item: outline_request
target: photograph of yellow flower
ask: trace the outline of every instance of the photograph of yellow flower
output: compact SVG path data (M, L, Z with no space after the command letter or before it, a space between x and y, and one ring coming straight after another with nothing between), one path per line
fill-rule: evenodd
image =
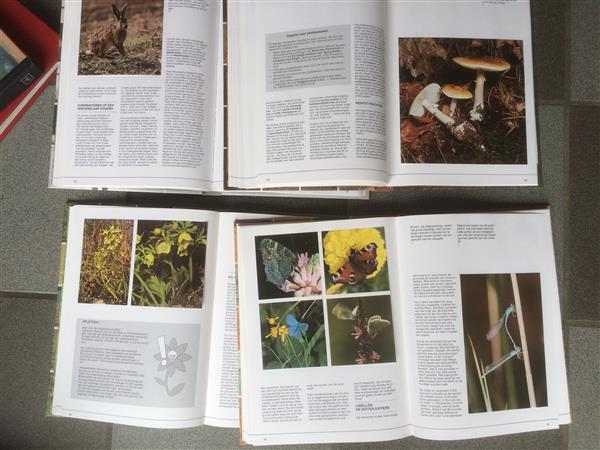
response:
M383 227L367 228L329 231L323 233L323 247L325 268L327 273L325 278L327 295L348 293L388 291L389 287L387 264L387 254Z
M79 303L126 305L128 293L133 227L133 221L129 220L101 219L86 219L84 223L82 256L78 299Z
M322 300L306 300L293 302L268 303L259 305L263 364L263 369L276 369L310 367L327 366L327 356L323 308Z
M202 308L203 299L207 234L207 222L171 221L138 221L136 242L134 276L132 292L132 305L139 306Z
M500 411L547 406L548 402L543 327L541 286L539 273L507 273L503 274L460 274L463 332L464 336L468 405L469 413Z
M390 296L385 296L359 297L327 300L327 304L331 361L333 365L345 365L396 362L395 346L392 319L392 314Z
M269 299L291 297L305 297L319 295L322 291L322 277L321 260L318 245L318 233L298 233L291 234L268 236L260 236L255 238L256 258L259 299Z

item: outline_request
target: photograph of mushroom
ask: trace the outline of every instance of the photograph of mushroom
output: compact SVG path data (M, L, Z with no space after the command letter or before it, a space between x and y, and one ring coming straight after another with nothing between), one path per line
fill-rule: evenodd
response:
M527 164L525 117L525 89L523 55L523 44L521 40L435 38L399 38L400 121L401 139L401 162L406 163L435 164Z

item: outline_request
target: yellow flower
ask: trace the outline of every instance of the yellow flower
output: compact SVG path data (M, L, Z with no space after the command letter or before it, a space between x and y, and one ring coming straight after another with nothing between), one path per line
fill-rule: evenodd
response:
M147 267L151 267L153 265L154 261L154 256L152 253L148 253L144 255L144 263Z
M276 323L279 318L280 317L274 317L276 318L270 317L268 319L267 317L268 324L272 326L276 324Z
M269 338L270 337L274 339L276 339L278 335L279 328L276 325L275 327L271 327L270 332L269 334L265 336L265 338Z
M157 254L167 254L170 252L171 246L169 242L163 240L163 241L158 242L155 248Z
M363 228L361 229L356 229L329 231L323 239L324 261L327 265L328 269L331 274L335 273L347 262L352 251L359 251L365 248L369 244L374 242L377 246L376 254L377 264L377 269L365 278L373 278L378 274L385 264L387 257L384 240L379 230L375 228Z
M161 233L161 228L154 228L153 233L156 235L160 235Z
M278 333L281 340L282 344L285 344L285 340L288 334L288 327L285 325L281 325L279 328Z
M192 238L190 234L186 232L182 232L179 236L178 239L178 243L181 244L185 242L191 242L192 240Z

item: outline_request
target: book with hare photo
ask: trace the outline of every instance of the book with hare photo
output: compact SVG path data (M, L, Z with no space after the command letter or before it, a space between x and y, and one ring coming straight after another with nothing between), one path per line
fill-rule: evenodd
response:
M532 60L530 1L403 1L365 2L343 1L266 1L82 0L65 2L57 124L50 185L54 187L201 192L205 191L230 192L282 189L290 191L305 189L305 195L360 195L355 187L523 185L538 185L538 162Z

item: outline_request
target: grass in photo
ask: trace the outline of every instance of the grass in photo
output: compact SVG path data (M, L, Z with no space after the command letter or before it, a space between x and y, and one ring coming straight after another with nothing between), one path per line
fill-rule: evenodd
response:
M357 297L342 299L331 299L327 300L330 349L332 365L350 365L395 362L396 359L390 296L375 296L373 297Z
M377 228L367 228L329 231L323 233L323 247L326 276L325 278L327 294L354 293L365 292L388 291L389 287L387 264L387 254L383 227Z
M207 238L207 222L171 221L139 221L137 229L132 304L138 306L173 307L201 308L203 301Z
M133 228L133 220L103 219L85 219L84 223L82 256L78 297L78 303L84 303L122 305L127 305Z
M327 366L327 356L323 308L322 300L307 300L303 301L274 303L259 305L263 364L263 369L276 369L310 367Z
M525 83L522 41L509 39L399 38L399 52L401 159L402 163L441 164L527 164L525 119Z
M298 233L290 234L255 237L256 258L259 299L267 299L291 297L307 297L321 294L322 289L321 282L322 275L321 262L318 245L318 233Z
M474 413L548 406L545 361L540 279L538 272L517 274L472 274L460 276L466 365L469 413Z
M82 0L82 6L78 74L83 75L161 75L161 66L164 1L160 0Z

